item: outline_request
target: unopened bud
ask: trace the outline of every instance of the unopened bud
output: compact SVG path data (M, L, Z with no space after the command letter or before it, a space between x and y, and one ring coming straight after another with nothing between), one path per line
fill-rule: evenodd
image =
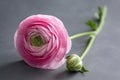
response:
M88 72L88 69L87 71L83 65L82 59L77 55L76 54L72 54L66 57L66 60L67 58L66 65L68 70L71 71L75 71Z

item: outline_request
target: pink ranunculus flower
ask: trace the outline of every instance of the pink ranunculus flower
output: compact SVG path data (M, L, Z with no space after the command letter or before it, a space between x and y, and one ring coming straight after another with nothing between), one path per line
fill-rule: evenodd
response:
M63 24L59 19L55 17L50 15L45 15L39 14L37 15L33 15L27 18L20 23L18 28L15 34L14 38L15 46L18 51L23 58L25 62L29 65L33 67L45 69L55 69L59 67L64 63L66 59L65 58L66 53L68 53L70 51L71 47L71 41L69 37L66 29Z

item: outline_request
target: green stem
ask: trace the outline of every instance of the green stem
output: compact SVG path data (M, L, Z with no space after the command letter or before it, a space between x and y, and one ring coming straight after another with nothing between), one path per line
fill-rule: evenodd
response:
M74 35L70 37L71 40L84 36L92 35L96 34L95 31L91 31L89 32L79 33Z
M103 7L102 14L100 20L100 22L96 31L95 32L96 34L95 35L91 35L90 40L86 48L80 57L81 57L82 60L86 55L90 49L93 44L95 39L97 35L97 33L98 35L101 30L105 21L105 19L107 12L107 8L105 7Z
M90 49L93 43L94 43L95 37L96 36L92 36L91 35L90 40L86 48L80 57L81 57L82 60L86 55Z
M102 15L100 19L100 22L96 31L97 35L101 30L105 21L105 19L107 12L107 7L104 6L102 11Z
M80 57L82 58L80 59L84 59L84 58L92 46L97 35L97 33L98 35L101 30L103 26L106 15L107 11L107 8L105 7L102 8L102 13L100 17L100 20L98 21L100 21L98 26L96 30L95 31L85 32L80 34L76 34L70 37L72 40L83 36L88 36L86 35L90 36L90 40L86 48L83 52Z

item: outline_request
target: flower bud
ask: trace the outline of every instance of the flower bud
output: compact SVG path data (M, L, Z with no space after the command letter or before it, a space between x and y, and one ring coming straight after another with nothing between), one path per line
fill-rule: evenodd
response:
M75 71L88 72L87 68L86 70L85 67L83 65L82 59L77 55L76 54L72 54L68 56L67 55L66 59L67 57L66 66L69 71Z

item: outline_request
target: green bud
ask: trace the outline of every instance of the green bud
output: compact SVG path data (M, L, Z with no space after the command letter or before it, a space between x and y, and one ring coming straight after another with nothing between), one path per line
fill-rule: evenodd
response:
M87 68L86 70L85 67L83 65L82 59L77 55L76 54L72 54L66 57L67 61L66 62L66 66L69 71L77 71L84 72L88 72Z

